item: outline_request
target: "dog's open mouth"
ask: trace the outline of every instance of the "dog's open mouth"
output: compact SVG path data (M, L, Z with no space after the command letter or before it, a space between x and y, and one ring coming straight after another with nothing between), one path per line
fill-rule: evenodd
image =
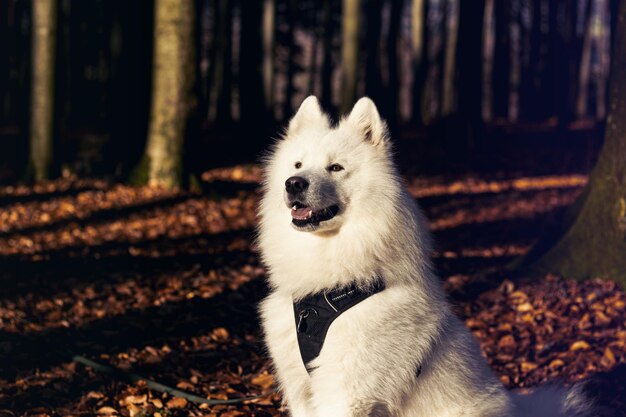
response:
M316 225L323 221L326 221L331 219L337 215L339 211L339 205L332 205L326 208L316 211L309 207L297 201L293 203L291 212L292 222L295 226L302 227L309 225Z

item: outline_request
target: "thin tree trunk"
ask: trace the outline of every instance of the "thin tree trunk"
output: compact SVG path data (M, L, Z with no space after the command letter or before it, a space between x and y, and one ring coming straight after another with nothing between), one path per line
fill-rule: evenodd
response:
M403 4L403 0L392 0L390 14L390 23L386 49L388 74L387 95L388 104L387 105L388 110L386 115L385 115L391 131L394 132L399 115L399 65L398 48L400 25L402 14Z
M292 101L295 94L295 90L296 58L296 48L294 34L294 30L297 4L296 4L295 0L287 0L286 9L286 14L285 19L287 23L287 48L288 52L285 96L283 104L283 118L287 118L291 116L293 110Z
M596 118L600 120L604 119L606 112L606 95L608 75L608 69L610 65L610 27L604 27L603 29L602 36L597 39L596 44L598 51L599 61L598 68L595 75L596 99ZM601 5L601 18L603 22L610 22L610 2L607 0L602 0Z
M592 0L588 0L588 4L585 19L585 25L582 48L582 53L580 59L578 79L578 93L576 103L576 116L579 118L583 118L587 115L588 107L588 96L590 85L591 59L592 35Z
M274 50L275 28L275 0L264 0L263 9L263 66L262 70L263 76L263 91L265 106L272 117L274 116Z
M422 51L424 43L424 31L423 27L426 23L424 19L424 7L428 0L413 0L411 8L411 40L413 59L415 63L419 63L422 56Z
M323 56L321 80L321 103L323 108L330 113L334 113L332 91L333 51L333 38L334 34L333 30L332 9L332 5L331 0L324 0L323 3Z
M32 45L32 75L31 98L30 143L30 159L33 176L36 181L41 181L49 178L52 158L53 118L54 87L55 49L56 21L57 4L56 0L35 0L32 5L33 30Z
M521 40L520 36L521 32L520 23L520 0L510 0L510 14L509 37L510 41L509 58L510 65L509 76L508 107L508 111L507 116L509 121L517 122L519 115L519 87L521 66L520 63Z
M501 1L495 0L495 40L494 63L493 73L494 77L493 84L493 113L495 117L506 118L509 112L508 106L508 102L510 87L510 73L511 69L510 60L510 50L511 46L510 37L510 6L509 1Z
M356 100L357 79L358 69L359 36L360 20L359 16L360 10L360 0L343 0L342 21L342 75L340 113L347 113L350 109Z
M173 0L155 0L154 50L153 67L153 82L150 124L146 152L148 179L149 185L173 188L180 186L182 177L182 157L185 129L191 103L191 88L193 84L194 70L193 60L194 50L193 42L194 2Z
M454 0L446 0L444 31L446 32L446 37L443 68L442 82L441 115L445 117L453 113L455 104L454 100L455 84L456 56L459 20L457 6Z
M483 18L484 22L482 30L482 43L483 51L481 57L483 61L482 70L482 81L480 87L482 96L481 105L481 116L483 121L489 121L493 119L493 78L494 56L494 38L492 29L494 22L494 6L495 0L483 0L485 1Z
M211 97L209 111L209 120L218 124L229 125L232 119L231 105L232 87L232 50L231 46L232 42L232 17L230 0L215 0L215 58L211 91Z
M547 239L533 250L526 260L531 265L530 269L539 272L556 272L564 276L580 279L595 277L615 279L626 287L626 216L626 128L626 74L623 70L626 66L626 42L615 42L612 57L610 96L610 110L607 119L604 143L596 165L583 195L570 211L562 228L561 238L545 252ZM626 2L622 2L619 11L617 27L617 39L626 39Z
M366 6L367 26L366 34L367 54L366 60L365 83L365 94L374 100L375 102L380 103L382 96L382 81L380 53L382 18L382 10L383 0L369 0Z
M413 93L412 112L413 118L418 125L423 125L426 118L425 113L424 99L425 85L428 74L429 59L430 47L428 33L429 28L428 26L429 0L414 0L413 5L412 20L413 42L413 50L416 55L416 48L419 48L419 60L414 54L414 72ZM421 35L415 35L415 32L421 29Z

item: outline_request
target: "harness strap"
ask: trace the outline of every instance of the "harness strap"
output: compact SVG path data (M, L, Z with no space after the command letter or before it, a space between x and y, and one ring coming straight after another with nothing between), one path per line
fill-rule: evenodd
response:
M361 289L353 284L348 286L309 295L298 301L293 303L298 344L301 356L306 368L309 373L313 370L307 365L318 356L323 346L328 329L334 320L347 310L371 296L386 289L383 280L379 278L373 285L365 289Z

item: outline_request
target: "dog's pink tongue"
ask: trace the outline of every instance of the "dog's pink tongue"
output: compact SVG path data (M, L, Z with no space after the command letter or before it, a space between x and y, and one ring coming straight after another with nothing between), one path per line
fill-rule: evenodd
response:
M305 220L311 217L312 212L311 208L307 207L303 207L303 208L292 209L291 213L292 217L293 218L297 220Z

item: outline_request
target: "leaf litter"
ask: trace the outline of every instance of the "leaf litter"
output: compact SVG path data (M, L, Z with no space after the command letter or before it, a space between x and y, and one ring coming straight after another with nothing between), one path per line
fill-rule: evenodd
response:
M204 193L172 192L146 187L130 187L98 180L59 180L35 186L0 187L0 279L3 283L0 313L0 408L15 415L64 416L272 416L284 413L260 335L256 305L266 292L263 269L253 241L261 171L255 164L210 170L202 175ZM607 415L626 415L626 295L614 281L596 279L580 282L550 274L541 279L507 279L505 266L529 250L546 226L576 199L587 179L581 175L536 177L426 176L406 178L409 189L425 210L438 243L433 256L454 308L480 343L488 361L504 384L513 389L528 389L546 382L574 383L582 380ZM145 383L128 383L71 361L68 356L74 353L206 398L224 400L270 393L264 397L234 405L201 405L150 389Z

